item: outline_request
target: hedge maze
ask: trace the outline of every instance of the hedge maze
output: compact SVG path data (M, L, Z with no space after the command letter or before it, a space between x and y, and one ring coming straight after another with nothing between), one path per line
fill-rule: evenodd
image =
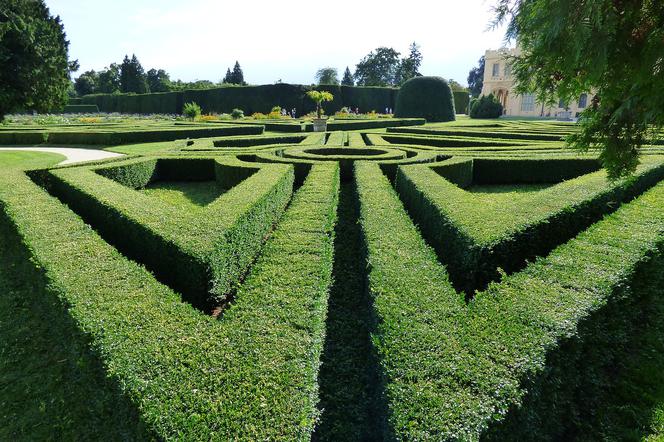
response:
M640 166L632 177L611 182L593 154L581 155L566 149L563 139L575 127L564 123L512 122L459 123L307 133L278 133L261 126L217 125L224 129L257 127L247 132L191 132L154 150L102 162L0 174L0 249L5 251L4 268L31 284L29 290L7 283L8 301L22 292L34 315L47 315L51 331L34 332L61 337L62 365L85 383L71 381L72 395L58 406L48 405L31 423L0 411L0 439L35 437L32 425L39 421L58 439L153 440L589 440L622 438L607 417L622 407L616 387L645 331L661 322L664 271L664 154L657 145L645 148ZM0 367L5 367L12 346L0 343ZM643 434L642 421L621 415L623 420ZM7 408L17 415L31 407L27 403ZM167 140L167 135L149 136L144 142ZM76 401L94 401L85 413ZM8 276L0 270L0 288Z

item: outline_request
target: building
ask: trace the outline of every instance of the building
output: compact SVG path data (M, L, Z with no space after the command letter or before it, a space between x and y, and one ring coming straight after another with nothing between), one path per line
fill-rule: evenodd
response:
M504 115L508 116L531 117L546 117L562 119L574 119L590 104L590 95L584 93L573 103L564 103L561 99L557 106L546 106L541 103L537 102L533 94L516 95L514 91L514 80L511 73L508 57L519 55L520 51L518 47L512 49L502 48L498 50L487 50L485 54L485 64L482 95L492 94L502 103Z

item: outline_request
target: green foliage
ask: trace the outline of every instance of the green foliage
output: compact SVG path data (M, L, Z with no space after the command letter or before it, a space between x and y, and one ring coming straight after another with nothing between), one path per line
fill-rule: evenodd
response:
M244 80L243 72L238 61L236 61L233 70L228 69L222 83L226 84L243 85L248 84Z
M348 66L347 66L344 72L343 78L341 82L341 85L346 86L354 86L354 81L353 76Z
M485 68L485 56L481 56L478 62L478 66L471 69L467 77L468 87L473 97L478 97L481 93L483 85L484 72Z
M453 93L454 105L456 114L468 114L469 102L469 91L465 90L455 91L453 89Z
M316 80L318 85L338 85L339 83L337 69L330 67L326 67L318 70L315 75Z
M538 192L517 194L513 193L483 195L466 192L436 176L436 173L445 176L440 170L422 166L401 166L396 181L396 187L410 213L420 226L424 234L446 264L456 286L469 293L482 288L490 281L498 278L498 267L508 272L519 270L526 260L545 255L556 246L615 209L615 202L628 201L664 177L664 165L655 161L640 169L638 178L610 184L603 170L576 178L600 168L596 160L572 159L473 159L471 184L561 183Z
M95 93L98 91L99 85L99 74L93 70L82 73L74 82L74 86L76 93L79 97L82 96Z
M316 110L318 119L322 118L322 103L331 101L335 98L331 93L324 91L319 91L313 90L306 93L309 98L316 103Z
M200 116L201 114L201 107L195 102L188 102L183 105L183 110L182 114L186 117L192 120Z
M231 111L231 115L233 119L239 119L244 118L244 113L241 109L235 108Z
M157 70L155 69L150 69L147 73L146 78L148 89L151 93L162 92L169 92L171 89L171 82L168 74L162 69Z
M97 113L100 111L96 105L84 105L86 104L73 105L69 104L64 107L63 113L67 114L68 113Z
M182 302L179 295L156 281L144 268L120 255L68 209L51 198L22 175L11 176L12 186L0 185L2 237L10 234L23 254L29 254L20 269L27 281L44 281L32 287L40 305L25 309L22 317L49 307L49 333L61 338L62 356L55 364L41 364L42 373L57 370L61 363L76 370L58 383L42 377L40 382L67 387L72 402L82 398L89 407L53 404L41 397L36 400L43 405L39 418L28 420L27 439L45 430L35 423L51 424L56 406L64 409L61 435L66 439L88 435L92 438L111 438L144 440L181 438L196 440L208 438L212 433L222 439L309 440L316 418L317 389L316 379L323 342L328 290L331 284L332 240L339 172L333 165L312 168L311 177L299 191L237 295L237 300L221 321L200 314ZM3 413L0 433L15 426L15 419L7 423ZM77 434L76 424L88 415L96 419L84 425ZM89 376L100 367L110 368L106 375ZM52 354L37 353L41 362L51 360ZM124 400L112 402L114 386ZM51 427L47 437L56 434ZM251 388L237 388L245 383ZM109 433L98 435L108 427Z
M451 121L455 120L455 115L454 102L451 90L447 82L443 79L439 77L424 77L420 76L411 79L402 86L397 96L395 112L395 116L399 118L410 118L414 117L423 118L430 122Z
M586 2L549 0L526 1L516 0L500 0L497 9L497 23L508 22L507 36L518 40L523 53L512 61L512 72L517 82L519 92L534 91L542 102L570 101L589 91L596 94L591 105L582 115L581 132L569 139L579 150L598 149L602 160L612 179L633 172L638 163L639 149L652 134L651 128L664 126L664 69L662 65L662 40L664 36L664 2L644 0L625 3L608 0L594 0Z
M503 108L500 102L491 93L487 96L482 96L478 99L473 99L470 104L470 112L469 116L472 118L481 119L486 119L499 118L503 113Z
M421 76L419 71L423 58L418 46L414 41L410 46L409 56L401 60L396 76L395 84L402 85L407 81L414 77Z
M98 86L96 90L97 93L112 94L120 92L121 88L120 66L116 63L111 63L109 67L99 72L98 79Z
M391 48L383 47L379 47L364 57L356 66L354 78L358 86L388 86L397 84L397 76L400 65L399 52Z
M5 0L0 7L0 121L10 112L33 110L40 112L47 112L61 109L67 102L70 85L69 72L78 69L78 63L68 61L68 49L69 43L65 38L64 28L59 17L52 17L43 0L28 1L20 0Z
M134 93L141 94L149 92L146 76L142 66L134 53L131 59L126 55L119 69L120 87L120 91L124 93Z

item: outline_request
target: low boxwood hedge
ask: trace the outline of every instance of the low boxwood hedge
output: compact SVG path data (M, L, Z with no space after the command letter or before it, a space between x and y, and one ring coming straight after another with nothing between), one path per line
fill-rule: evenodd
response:
M125 254L142 263L197 307L204 308L227 300L258 253L266 235L281 215L291 196L293 183L293 171L290 165L253 165L240 162L232 158L139 158L106 166L63 168L51 170L45 178L49 191L66 203L99 231L106 240L120 248ZM228 191L197 214L176 210L166 203L134 190L158 180L167 181L191 180L195 181L216 180L218 186Z
M664 165L661 158L653 157L645 161L634 178L612 183L607 180L605 171L596 172L573 179L577 175L597 170L597 160L573 159L473 159L473 183L554 183L566 179L570 180L537 192L521 193L514 192L484 196L467 192L442 178L436 170L439 166L415 165L399 167L396 180L396 188L414 220L418 223L424 235L448 267L457 288L471 294L474 290L499 277L498 267L510 273L521 268L527 260L543 255L617 208L620 203L628 201L664 178Z
M237 294L234 304L219 320L202 314L180 300L178 295L160 283L140 265L125 258L103 240L75 214L21 174L0 175L0 226L4 235L9 234L30 258L25 263L26 277L43 280L39 295L63 308L50 311L55 320L75 329L72 337L78 341L62 345L84 349L104 367L108 381L125 399L112 405L127 408L125 415L139 418L122 420L117 433L105 437L135 440L309 440L317 417L317 375L323 339L328 290L331 283L333 230L339 181L336 165L313 166L310 177L300 189ZM99 383L99 396L107 394L110 385Z
M630 339L638 330L640 316L649 302L655 302L662 293L661 277L651 278L647 275L663 264L664 237L652 226L664 224L664 185L659 185L523 270L494 284L466 305L463 295L455 291L443 266L438 263L435 253L424 242L389 183L376 164L356 163L355 174L360 201L361 223L368 262L368 289L374 302L375 320L372 336L381 372L381 391L376 405L387 412L380 437L384 440L560 440L574 437L585 419L602 407L602 390L613 381L617 361L629 354Z

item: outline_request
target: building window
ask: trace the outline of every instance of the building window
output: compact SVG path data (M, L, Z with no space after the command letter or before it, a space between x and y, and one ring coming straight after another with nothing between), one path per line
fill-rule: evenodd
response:
M580 98L579 99L579 108L581 108L582 109L587 107L587 94L581 94Z
M530 112L534 111L535 102L535 98L533 94L525 94L522 96L521 107L521 111L526 112Z
M504 76L505 78L509 78L511 75L511 66L508 64L506 64L504 70Z
M562 109L566 109L568 107L568 103L566 103L562 98L561 100L560 98L558 107Z
M494 63L492 67L492 76L494 77L498 77L499 75L499 65L498 63Z

